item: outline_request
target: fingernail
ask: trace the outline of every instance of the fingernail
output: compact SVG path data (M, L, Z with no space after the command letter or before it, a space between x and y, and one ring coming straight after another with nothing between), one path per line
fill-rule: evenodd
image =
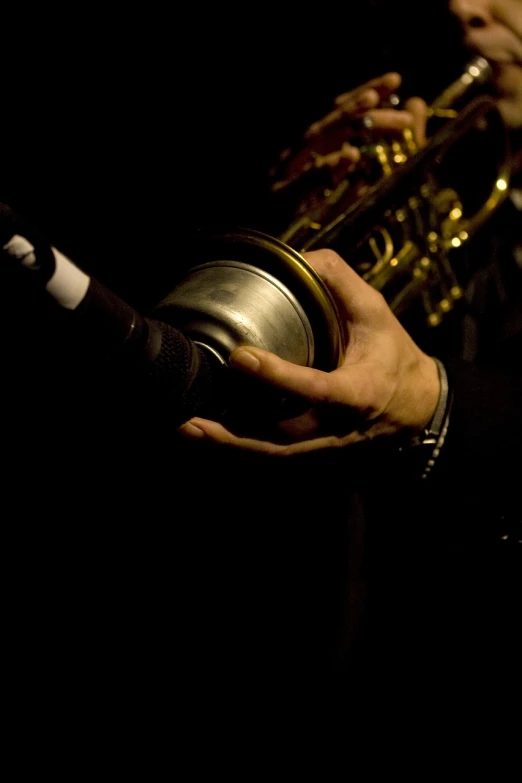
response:
M205 437L204 431L194 425L190 423L184 423L180 428L180 432L185 435L189 437L196 438L200 439Z
M238 365L252 371L258 371L260 366L260 361L256 356L247 350L243 349L236 350L230 358L230 362L233 366Z

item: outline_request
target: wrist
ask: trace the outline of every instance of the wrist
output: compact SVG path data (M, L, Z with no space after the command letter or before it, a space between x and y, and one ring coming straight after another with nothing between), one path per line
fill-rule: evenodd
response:
M424 425L412 439L411 445L424 444L436 444L444 425L449 402L449 387L448 380L445 368L443 364L439 359L433 358L432 361L436 369L438 381L438 391L435 405L430 404L429 409L431 412Z
M430 428L440 406L444 402L443 398L446 392L443 382L447 382L445 371L438 359L425 355L426 359L424 373L425 381L423 389L418 421L418 430L423 431Z
M425 479L431 471L446 439L449 423L452 398L445 367L441 361L434 357L433 361L437 369L439 380L439 392L436 405L431 417L424 428L411 437L408 443L403 445L399 450L405 453L422 454L421 478ZM426 447L422 449L415 448L419 446Z

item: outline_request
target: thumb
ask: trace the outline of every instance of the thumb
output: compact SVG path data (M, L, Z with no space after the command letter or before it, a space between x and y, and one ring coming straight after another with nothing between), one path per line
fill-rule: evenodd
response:
M312 403L323 402L328 399L331 373L300 365L284 360L272 353L255 347L246 346L234 349L230 355L229 360L230 367L257 378L284 392L296 395Z

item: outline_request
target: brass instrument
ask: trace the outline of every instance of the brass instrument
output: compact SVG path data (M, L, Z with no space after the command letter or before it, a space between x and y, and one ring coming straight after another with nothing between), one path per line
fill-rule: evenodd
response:
M269 350L292 362L328 371L338 367L344 355L343 331L332 295L301 252L331 246L375 288L382 291L391 308L400 316L412 302L422 303L428 325L435 326L462 295L462 286L449 256L481 226L503 200L507 192L509 176L507 133L494 101L485 96L476 98L458 112L452 106L466 95L470 86L487 77L489 66L483 58L476 58L459 78L431 104L430 114L445 121L425 146L418 150L410 134L405 134L400 142L377 143L365 151L380 166L380 177L361 198L345 203L346 183L342 183L337 194L326 193L316 213L300 217L279 239L257 231L237 230L215 234L201 233L193 256L194 266L154 311L159 318L183 330L225 367L231 350L247 343ZM457 189L439 181L440 165L470 130L485 124L501 138L501 160L495 169L486 199L468 215Z
M333 189L325 188L318 204L316 193L314 209L306 212L307 196L296 209L297 216L279 238L303 252L324 246L335 249L355 268L368 283L383 293L393 311L400 317L413 301L422 299L427 325L435 327L463 294L462 282L454 267L459 264L452 251L467 241L498 207L507 195L510 171L507 133L494 101L486 96L476 97L461 109L456 109L475 86L484 83L490 77L491 67L483 57L475 57L466 66L461 76L442 92L428 107L428 117L447 120L423 149L418 149L410 130L403 133L402 138L390 142L378 141L364 144L361 149L366 171L370 160L378 174L375 184L362 198L356 200L348 177ZM470 214L463 201L463 197L453 185L440 184L437 169L449 151L477 127L489 130L488 139L496 139L498 158L495 162L488 191ZM371 208L374 200L378 203L378 210ZM471 190L476 189L476 182L471 182Z

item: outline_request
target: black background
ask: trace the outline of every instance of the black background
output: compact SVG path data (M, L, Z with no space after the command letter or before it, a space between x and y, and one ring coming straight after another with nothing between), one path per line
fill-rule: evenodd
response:
M132 302L146 308L166 291L190 252L190 230L195 226L226 223L271 228L271 206L266 173L279 152L306 127L330 108L333 96L389 69L404 73L403 95L420 94L428 99L455 77L463 55L456 45L456 28L443 11L444 3L403 3L356 3L307 9L295 4L244 10L184 8L172 16L159 8L111 11L84 6L69 14L47 13L40 19L32 15L14 25L3 52L2 157L0 161L0 199L26 214L57 246Z
M227 709L235 712L224 731L249 733L241 718L272 688L271 671L281 669L297 680L306 674L292 657L297 645L309 664L316 653L311 628L329 630L323 592L340 595L330 555L341 556L337 527L323 526L323 541L316 541L316 520L335 516L324 505L325 495L346 482L347 466L297 466L293 474L265 465L216 460L204 450L177 451L167 423L169 412L96 374L84 373L70 349L47 352L54 327L27 317L32 299L4 287L8 402L4 401L5 573L7 588L7 628L15 723L66 734L73 745L85 738L96 748L125 729L169 743L174 729L197 755L223 723ZM146 311L168 292L189 261L194 228L225 224L270 227L267 171L280 150L330 107L333 96L387 70L405 67L404 94L434 95L455 77L463 56L441 2L375 4L250 6L240 9L147 5L115 11L86 4L37 15L28 9L4 30L0 172L0 199L21 212L61 250L136 307ZM63 751L51 742L47 749L53 759ZM282 721L280 701L271 715Z

